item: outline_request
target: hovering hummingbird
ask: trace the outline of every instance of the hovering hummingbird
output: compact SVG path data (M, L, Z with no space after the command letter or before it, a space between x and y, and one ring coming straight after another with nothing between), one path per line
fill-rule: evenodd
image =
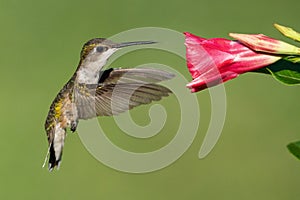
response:
M62 154L66 132L68 128L73 132L76 131L79 119L87 119L99 116L109 116L118 114L124 112L142 104L146 104L159 100L163 97L173 93L167 88L156 83L173 78L173 74L158 69L144 68L133 68L129 69L113 68L102 70L110 56L119 49L128 46L150 44L156 43L151 41L145 41L118 43L102 38L94 38L85 43L81 51L80 60L79 64L74 74L59 92L51 104L45 124L45 128L48 139L49 147L46 160L49 156L48 167L51 172L56 166L59 167L62 158Z

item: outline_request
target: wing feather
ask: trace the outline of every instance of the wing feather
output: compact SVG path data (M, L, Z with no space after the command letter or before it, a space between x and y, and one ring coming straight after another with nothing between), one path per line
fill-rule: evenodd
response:
M116 115L131 109L140 105L151 103L153 101L158 101L172 93L169 89L156 83L170 79L174 77L174 74L157 69L143 68L136 68L134 69L111 69L101 72L102 78L100 77L98 85L87 85L84 90L80 89L75 91L75 99L78 109L78 115L80 119L86 119L98 116L107 116Z

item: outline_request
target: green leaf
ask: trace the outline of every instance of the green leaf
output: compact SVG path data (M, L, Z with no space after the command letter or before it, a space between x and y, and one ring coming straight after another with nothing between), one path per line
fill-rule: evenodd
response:
M291 85L295 85L300 84L300 63L295 63L282 59L264 68L254 71L254 72L267 74L271 74L275 79L284 84Z
M291 85L300 84L300 73L295 71L289 70L282 70L277 72L273 72L269 69L267 67L267 69L272 75L275 79L279 81L288 85Z
M298 142L294 142L287 145L287 147L290 152L291 153L300 160L300 141L296 141Z

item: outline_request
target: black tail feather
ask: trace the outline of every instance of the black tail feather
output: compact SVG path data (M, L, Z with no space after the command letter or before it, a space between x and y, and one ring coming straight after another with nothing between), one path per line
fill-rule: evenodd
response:
M62 154L61 154L59 158L56 158L55 153L54 147L53 145L53 141L50 146L50 150L49 148L50 153L48 167L49 171L52 171L55 167L59 168L59 165L61 160Z

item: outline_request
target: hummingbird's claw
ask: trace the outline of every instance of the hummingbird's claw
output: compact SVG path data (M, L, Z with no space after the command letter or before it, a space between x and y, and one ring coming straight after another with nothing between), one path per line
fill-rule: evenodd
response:
M70 130L73 132L75 132L77 128L78 122L74 121L71 122Z

